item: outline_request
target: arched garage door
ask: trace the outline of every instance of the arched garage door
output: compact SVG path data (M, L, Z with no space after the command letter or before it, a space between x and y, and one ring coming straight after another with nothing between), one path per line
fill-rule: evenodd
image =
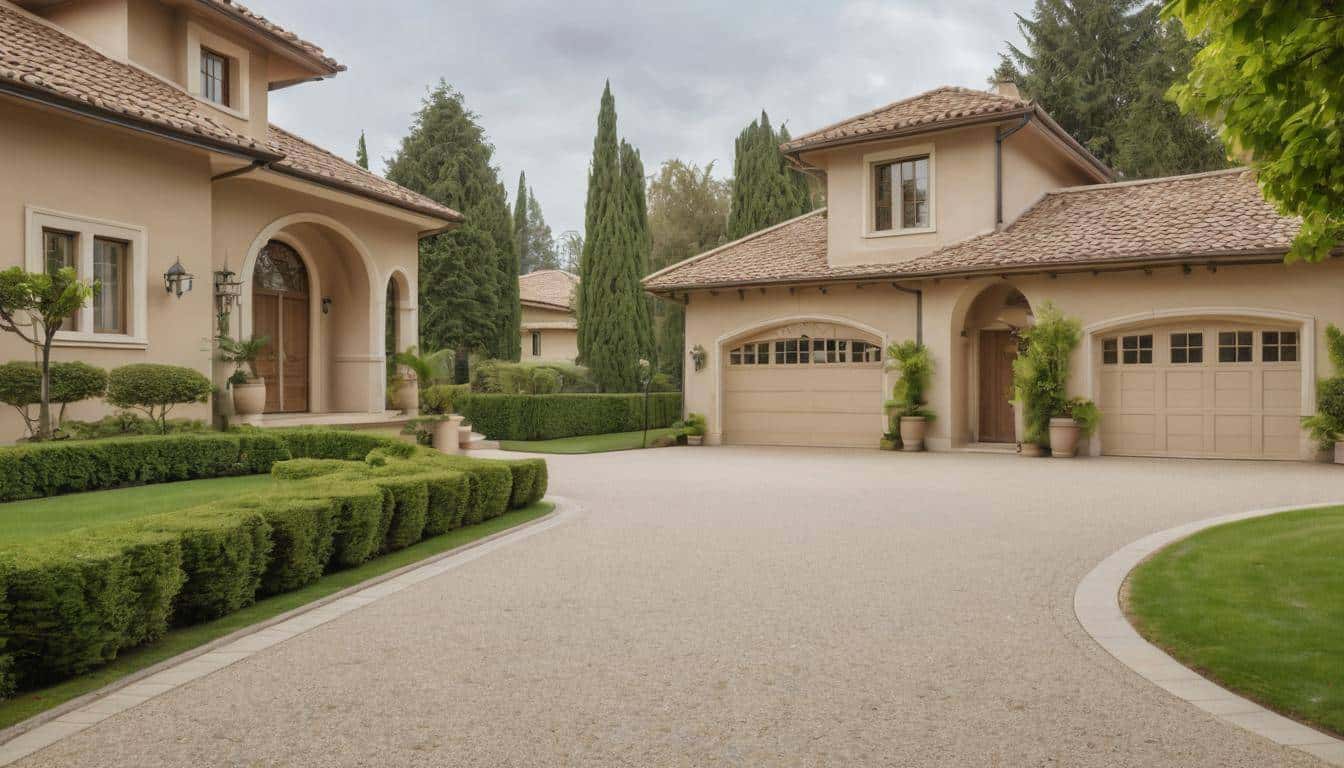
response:
M803 323L777 329L728 344L723 350L723 440L731 444L855 447L876 447L884 430L883 355L878 338L845 326L820 323Z
M1095 345L1100 384L1098 404L1102 412L1101 435L1103 453L1118 455L1295 459L1299 457L1302 371L1300 345L1304 342L1297 327L1221 321L1172 323L1100 335Z

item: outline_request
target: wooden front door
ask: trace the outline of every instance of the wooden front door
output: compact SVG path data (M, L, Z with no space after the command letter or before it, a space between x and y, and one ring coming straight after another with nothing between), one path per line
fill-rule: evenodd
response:
M979 441L984 442L1016 442L1013 410L1011 403L1012 365L1018 353L1017 341L1008 330L981 330L979 339Z
M258 374L266 379L266 412L303 412L309 409L309 307L307 295L253 291L253 336L266 336L270 341L258 359Z

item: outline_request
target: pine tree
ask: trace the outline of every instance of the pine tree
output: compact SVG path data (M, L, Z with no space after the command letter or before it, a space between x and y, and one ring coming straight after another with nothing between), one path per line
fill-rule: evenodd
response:
M517 302L516 255L513 244L512 220L505 193L493 161L494 148L488 142L475 114L466 107L463 96L442 81L426 96L408 135L404 137L388 168L387 178L464 213L465 223L447 233L420 241L419 311L422 349L457 348L506 357L521 344L516 323L522 314Z
M531 271L546 269L559 269L561 265L556 243L550 227L546 224L536 193L529 186L528 193L528 211L527 222L528 246L532 264Z
M728 224L729 239L736 239L803 214L812 209L810 188L805 176L789 166L779 147L788 137L787 131L776 132L770 124L768 114L763 111L759 119L752 122L740 133L735 145L734 177L732 181L732 203Z
M1061 126L1099 158L1129 179L1206 170L1226 166L1222 146L1208 126L1182 114L1164 98L1168 88L1188 72L1193 49L1173 26L1160 21L1160 4L1147 0L1036 0L1030 18L1018 15L1018 25L1026 41L1026 50L1010 44L993 78L1017 83L1024 96L1039 102Z
M627 142L618 142L615 106L608 81L602 95L589 178L585 224L586 228L578 294L579 346L581 360L590 367L601 391L634 391L638 385L639 359L652 353L652 338L647 302L640 282L648 256L647 214L644 208L643 169L638 153Z
M519 274L529 274L534 268L531 262L529 244L528 222L529 204L525 172L520 172L517 190L515 197L513 215L513 225L514 239L518 254L519 266Z
M364 131L362 131L357 145L356 160L357 164L365 170L369 170L369 161Z

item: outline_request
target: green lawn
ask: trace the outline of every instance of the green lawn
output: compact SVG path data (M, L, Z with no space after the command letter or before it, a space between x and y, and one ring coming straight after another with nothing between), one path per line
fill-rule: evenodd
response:
M269 474L178 482L68 495L0 504L0 540L7 544L26 541L90 525L172 511L202 504L216 499L263 490L273 482Z
M366 580L538 518L553 510L551 502L540 502L526 508L515 510L480 524L465 527L377 558L356 568L335 572L304 588L264 599L247 608L212 622L171 630L158 642L122 653L110 664L85 675L43 689L21 692L12 699L0 702L0 730L72 699L100 688L121 678L243 628L268 619Z
M1176 658L1227 687L1280 712L1338 734L1344 734L1344 507L1283 513L1212 528L1169 546L1138 567L1131 576L1128 610L1140 632Z
M579 454L638 449L643 446L644 431L582 436L538 441L500 441L501 450L539 453L562 454ZM655 439L662 436L676 436L680 430L672 428L663 428L648 430L648 443L652 444Z

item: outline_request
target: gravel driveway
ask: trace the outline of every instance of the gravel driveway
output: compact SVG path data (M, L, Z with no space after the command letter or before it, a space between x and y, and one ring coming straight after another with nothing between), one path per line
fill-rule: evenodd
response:
M1258 507L1344 498L1344 472L1330 466L1289 463L1103 459L1060 461L992 455L737 448L683 448L551 458L552 491L584 507L572 520L377 602L106 721L30 757L22 766L180 766L739 766L1314 766L1315 759L1225 725L1166 694L1117 663L1084 633L1071 612L1074 588L1093 565L1134 538L1178 523Z

